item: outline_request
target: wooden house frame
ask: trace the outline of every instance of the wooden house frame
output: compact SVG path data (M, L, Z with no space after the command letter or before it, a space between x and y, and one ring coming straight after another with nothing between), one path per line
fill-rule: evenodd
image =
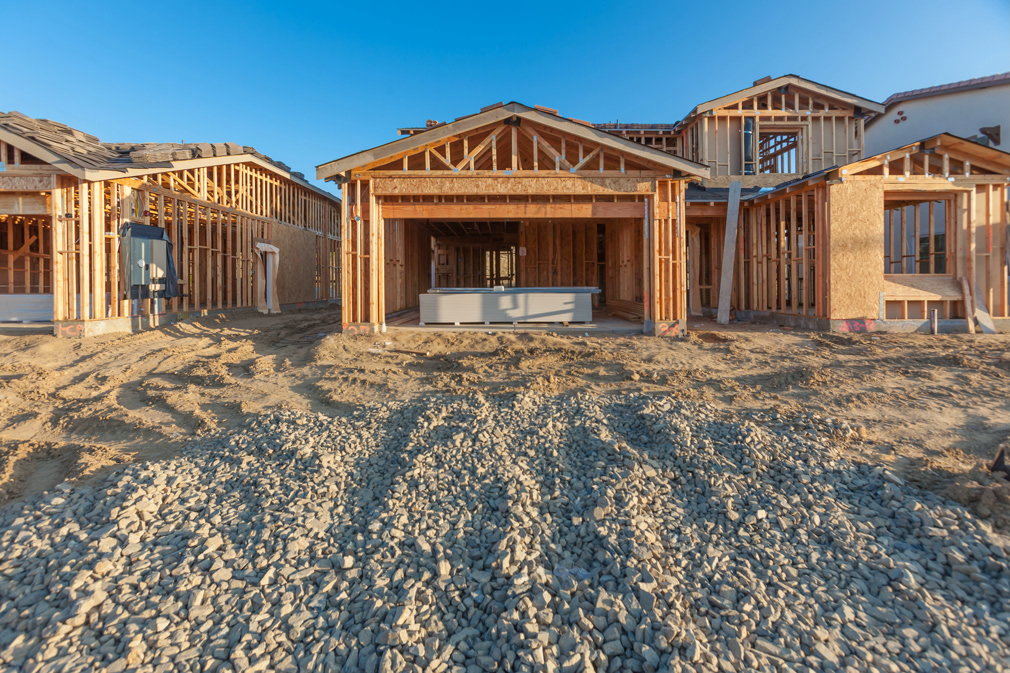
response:
M281 249L280 303L325 302L339 298L339 199L307 183L301 176L249 148L232 143L209 145L119 145L106 143L62 124L11 113L0 118L0 294L52 294L52 316L57 334L69 336L142 328L213 311L255 306L253 275L255 243L268 241ZM128 221L165 228L173 245L172 254L183 296L165 300L129 300L119 253L121 227Z
M741 202L731 303L741 317L772 319L794 325L833 330L925 331L933 309L949 329L990 324L1003 331L1010 330L1007 279L1008 215L1007 189L1010 182L1010 155L949 134L942 134L904 147L824 171L745 197ZM711 292L700 293L694 305L715 312L721 274L720 256L697 254L698 265L691 278L699 287L710 281ZM721 249L724 228L714 226L703 233L704 250Z
M428 291L434 276L480 286L501 278L502 265L514 264L508 275L517 287L597 286L601 278L607 287L607 305L643 318L647 333L681 334L686 319L683 182L709 176L704 166L562 116L548 108L510 103L485 107L480 113L423 129L412 129L408 137L316 167L317 177L341 184L345 226L342 237L342 306L345 329L368 333L384 328L387 316L418 305L418 294ZM518 251L517 255L502 254L504 247Z

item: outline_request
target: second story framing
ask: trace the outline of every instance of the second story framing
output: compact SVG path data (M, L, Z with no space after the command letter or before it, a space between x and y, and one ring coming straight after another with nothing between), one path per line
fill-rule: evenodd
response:
M710 167L713 178L705 183L714 187L728 186L731 178L740 179L744 187L770 187L800 176L863 159L865 143L864 127L867 120L884 111L879 103L793 75L758 80L752 87L697 105L677 126L681 135L680 156Z

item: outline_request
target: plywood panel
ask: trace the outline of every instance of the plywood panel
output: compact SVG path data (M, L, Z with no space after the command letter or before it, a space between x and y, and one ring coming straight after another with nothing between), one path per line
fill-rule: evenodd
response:
M883 291L886 299L945 300L958 300L963 296L960 284L951 276L932 276L909 274L884 275Z
M883 185L876 181L851 180L829 187L828 232L829 275L828 290L830 296L829 317L834 319L877 318L879 311L879 294L884 288Z
M280 249L277 286L279 301L283 304L299 303L316 300L316 273L317 263L316 258L317 246L315 233L277 222L273 229L273 235L270 243Z
M543 178L525 177L495 177L491 176L471 177L458 176L434 177L373 177L376 195L405 195L409 194L426 195L543 194L624 194L632 193L649 194L654 190L655 180L647 178L625 177L547 177Z

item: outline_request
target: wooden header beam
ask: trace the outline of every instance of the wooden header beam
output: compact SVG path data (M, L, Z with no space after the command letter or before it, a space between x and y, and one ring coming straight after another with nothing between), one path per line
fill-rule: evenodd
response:
M383 216L387 218L489 220L585 218L625 218L644 217L644 204L640 202L598 203L469 203L454 204L440 203L423 203L415 204L386 202L382 207Z

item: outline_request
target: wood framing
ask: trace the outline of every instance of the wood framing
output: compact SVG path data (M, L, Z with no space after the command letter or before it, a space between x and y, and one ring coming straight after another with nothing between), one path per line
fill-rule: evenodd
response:
M864 126L867 120L884 111L878 103L792 75L788 75L756 84L752 87L697 106L676 126L682 139L678 144L678 155L709 166L712 178L705 183L711 187L728 187L731 180L740 180L743 187L771 187L800 176L862 159L865 145Z
M63 125L13 114L0 116L0 161L7 160L0 176L0 294L52 294L52 319L59 323L145 317L152 326L168 313L187 314L256 305L253 282L254 246L259 240L276 244L282 249L278 283L282 302L295 304L336 299L339 295L340 201L249 148L232 144L133 146L109 144ZM130 222L160 227L168 233L182 297L167 299L131 299L121 262L120 238L123 226Z
M928 320L929 311L936 309L942 319L974 319L976 295L992 318L1010 318L1007 282L1007 192L1010 181L1010 155L943 133L932 138L811 176L745 200L740 222L743 232L737 252L736 307L744 311L823 318L831 321ZM962 288L978 288L967 296Z
M674 336L684 330L686 263L683 182L709 176L703 166L545 110L509 102L453 122L410 133L409 137L318 166L317 177L341 183L348 220L342 238L343 321L347 330L367 333L384 328L388 314L418 306L418 295L433 287L572 287L602 287L608 308L641 319L647 332Z

